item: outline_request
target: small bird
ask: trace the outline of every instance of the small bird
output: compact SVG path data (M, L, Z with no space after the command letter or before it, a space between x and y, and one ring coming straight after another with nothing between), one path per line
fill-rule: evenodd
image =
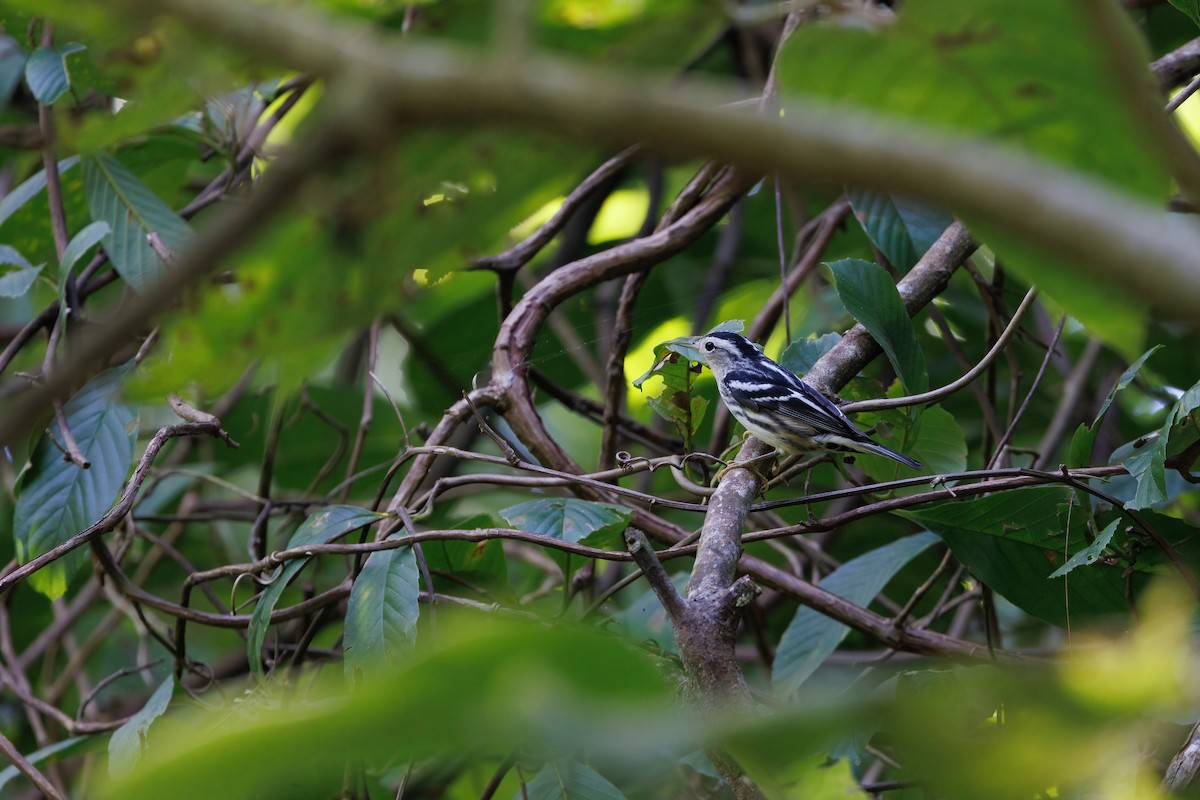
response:
M816 449L869 453L884 456L915 469L923 467L920 462L873 441L861 430L829 399L805 383L796 375L764 355L759 347L742 335L730 332L714 332L693 340L704 364L709 367L716 379L721 398L732 415L749 431L764 442L783 452L794 453Z

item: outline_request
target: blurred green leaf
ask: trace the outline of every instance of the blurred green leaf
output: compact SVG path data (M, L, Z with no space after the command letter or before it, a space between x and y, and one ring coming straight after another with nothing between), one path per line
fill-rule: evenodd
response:
M850 632L849 627L807 607L800 607L781 637L772 672L772 683L779 695L792 695L809 678ZM864 606L870 603L908 562L939 540L935 534L926 532L902 538L848 561L820 580L821 588L857 605Z
M40 265L34 266L15 249L7 245L0 245L0 267L11 266L16 269L0 270L0 298L16 298L24 296L33 285L44 266Z
M83 161L83 177L88 206L94 221L107 223L111 231L104 239L105 249L115 269L136 290L143 290L167 274L166 266L147 240L147 234L156 233L171 254L176 256L184 250L193 236L186 222L160 200L127 168L111 155L100 153Z
M170 727L153 726L145 754L136 768L95 794L110 798L170 796L178 800L254 798L270 794L302 775L306 785L340 785L350 741L356 759L418 760L440 752L469 752L503 742L505 747L559 752L579 749L635 762L651 758L661 744L696 733L675 714L669 680L660 664L615 637L566 625L518 624L500 617L483 618L439 621L438 636L386 673L371 674L351 690L340 675L325 674L308 683L306 691L285 703L237 702L207 712L198 710L177 717ZM397 720L419 720L421 724L397 724Z
M894 24L839 25L837 16L828 24L802 26L781 50L779 73L785 107L787 93L858 107L944 129L1006 143L1109 182L1151 202L1163 203L1169 189L1169 173L1159 147L1150 140L1148 127L1126 98L1122 86L1146 81L1143 75L1115 77L1116 59L1109 56L1110 45L1100 37L1090 9L1066 0L980 0L968 4L947 0L911 0L897 15ZM1009 268L1040 288L1112 345L1132 357L1142 337L1143 307L1128 296L1090 278L1086 265L1064 264L1059 257L976 220L967 219L968 226L993 248ZM1131 27L1119 33L1134 52L1142 50Z
M329 542L352 531L382 519L385 515L354 506L332 505L315 512L302 523L289 540L286 549ZM309 558L297 558L285 563L260 595L251 616L247 632L247 653L251 669L259 680L266 679L262 661L262 649L271 615L280 597L290 581L308 564Z
M524 788L524 793L518 793L517 797L521 798L522 794L530 800L625 800L625 795L601 775L590 767L575 761L556 761L545 765Z
M15 212L44 189L47 181L45 171L41 170L6 194L0 200L0 226ZM58 162L57 166L60 176L75 166L81 160L76 156L72 156Z
M1170 4L1188 16L1194 22L1200 26L1200 3L1196 0L1169 0Z
M376 551L368 557L353 585L346 614L343 649L345 670L348 677L355 678L373 669L394 666L400 657L411 651L415 643L419 607L420 577L413 547Z
M27 56L17 41L10 36L0 35L0 112L8 106L17 87L23 75Z
M928 390L928 373L923 352L918 344L912 323L891 277L878 265L856 259L846 259L828 264L835 278L838 292L848 311L862 324L881 347L909 393L917 394Z
M855 216L871 240L887 258L892 265L902 272L907 272L931 247L953 221L953 216L946 211L915 200L862 189L851 189L846 192Z
M135 767L142 756L144 751L146 738L152 724L166 711L172 697L175 685L173 676L168 676L158 687L138 712L134 714L110 736L108 751L110 776L119 777L127 773Z
M27 761L35 766L44 762L48 762L56 756L64 758L92 749L102 740L98 737L92 736L75 736L46 746L24 756ZM0 771L0 793L15 778L23 777L23 773L13 764Z
M72 87L66 59L70 54L84 50L85 46L79 43L70 43L59 48L47 47L37 47L30 55L25 64L25 74L26 82L35 99L44 104L49 105L55 102Z
M138 417L118 399L119 384L128 367L106 370L84 386L62 408L69 429L90 467L85 470L65 459L59 447L65 438L57 421L40 437L20 485L13 525L18 560L23 564L50 550L99 520L118 497L133 461ZM29 584L51 600L64 595L68 583L87 555L84 550L76 549L31 575Z
M632 515L632 510L618 505L568 498L530 500L498 512L513 527L574 543L589 537L603 537L619 534L626 528Z

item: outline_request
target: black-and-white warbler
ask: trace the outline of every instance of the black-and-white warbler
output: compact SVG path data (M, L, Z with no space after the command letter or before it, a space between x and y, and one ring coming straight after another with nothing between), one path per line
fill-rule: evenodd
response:
M789 454L818 449L878 454L914 468L922 468L920 462L873 441L850 421L836 405L822 394L806 384L796 375L764 355L759 347L745 337L731 332L714 332L694 340L694 346L716 379L721 398L733 416L750 432L767 444Z

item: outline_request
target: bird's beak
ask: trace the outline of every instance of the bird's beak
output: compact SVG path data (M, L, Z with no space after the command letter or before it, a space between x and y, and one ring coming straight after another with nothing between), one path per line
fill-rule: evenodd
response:
M702 364L707 364L707 361L702 352L698 347L699 340L704 336L690 336L688 337L680 337L664 342L662 346L672 352L676 353L693 362L698 362Z

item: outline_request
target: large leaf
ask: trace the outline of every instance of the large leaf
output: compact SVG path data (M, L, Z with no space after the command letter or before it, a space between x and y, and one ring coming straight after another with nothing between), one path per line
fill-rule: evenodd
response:
M1066 626L1069 614L1075 620L1128 612L1126 565L1100 562L1085 570L1074 570L1064 582L1046 580L1068 557L1087 546L1087 510L1072 509L1073 491L1063 487L1034 487L968 499L928 504L916 510L899 513L938 533L967 568L992 589L1029 614L1057 625Z
M773 666L772 683L780 694L791 695L836 649L850 631L849 627L807 607L800 607L782 636ZM846 562L821 580L821 588L858 605L867 605L881 592L894 575L916 556L938 541L937 535L926 532L902 538Z
M841 338L840 334L834 333L827 333L818 337L798 339L787 346L780 358L779 363L786 368L801 376L805 375L821 357L825 355Z
M789 93L859 107L955 132L986 137L1082 171L1159 204L1170 192L1168 168L1121 87L1146 81L1144 75L1117 77L1112 73L1121 60L1110 56L1112 45L1101 37L1089 5L1066 0L910 0L898 11L896 23L876 28L831 24L802 26L781 52L779 76L785 100ZM1090 277L1087 264L1072 264L975 219L966 222L991 245L1007 266L1041 288L1096 333L1132 357L1141 335L1142 310L1131 298ZM1139 50L1134 33L1128 30L1121 45Z
M37 47L25 63L26 82L35 99L47 105L52 104L70 89L71 82L67 64L67 55L84 50L85 46L79 43L70 43L59 48L47 47Z
M348 505L335 505L324 508L308 517L294 533L289 541L286 549L329 542L350 532L383 518L383 514ZM271 615L280 597L288 584L310 559L300 558L286 562L260 596L252 614L247 633L247 652L252 671L261 681L265 676L261 653Z
M897 269L906 272L924 255L953 221L953 217L946 211L915 200L862 189L853 189L846 192L855 216L871 240Z
M93 220L107 223L111 231L104 238L105 249L116 271L136 290L142 290L166 275L166 266L147 240L148 234L155 233L171 253L177 255L186 247L192 235L187 223L156 196L127 168L109 154L100 153L83 161L84 186L88 207Z
M628 524L632 514L630 509L618 505L568 498L553 498L528 501L502 510L500 514L510 524L520 529L575 543L589 537L604 538L621 533Z
M575 761L555 761L545 765L525 787L524 796L529 800L624 800L625 796L620 790L592 768Z
M1170 4L1188 16L1195 24L1200 25L1200 2L1197 0L1169 0Z
M168 676L149 698L144 706L113 733L109 741L109 773L115 777L119 777L134 768L144 752L146 737L153 722L165 712L173 694L175 684L172 676Z
M928 391L928 374L923 352L918 344L911 319L891 277L880 266L858 259L846 259L828 264L835 278L838 292L848 311L862 324L881 347L910 395Z
M894 449L905 453L920 461L929 473L950 473L964 470L967 465L968 448L963 431L955 417L939 405L924 409L917 425L912 425L902 411L890 411L857 415L855 421L865 427L876 427L873 439ZM855 462L876 481L892 480L901 475L908 477L911 473L892 459L870 454L854 454ZM912 491L926 491L927 487L914 487Z
M64 442L63 433L57 422L39 439L20 485L14 516L14 536L18 561L24 563L46 552L99 520L118 497L133 460L137 426L136 415L118 400L118 385L126 370L118 367L102 373L86 385L64 405L64 415L69 429L90 467L85 469L65 460L56 442ZM85 551L76 549L30 576L30 585L51 599L62 596L70 579L85 557Z
M370 555L353 585L347 609L343 649L345 671L352 679L373 668L394 666L398 659L411 650L415 642L419 612L419 575L415 552L411 546L375 552Z

